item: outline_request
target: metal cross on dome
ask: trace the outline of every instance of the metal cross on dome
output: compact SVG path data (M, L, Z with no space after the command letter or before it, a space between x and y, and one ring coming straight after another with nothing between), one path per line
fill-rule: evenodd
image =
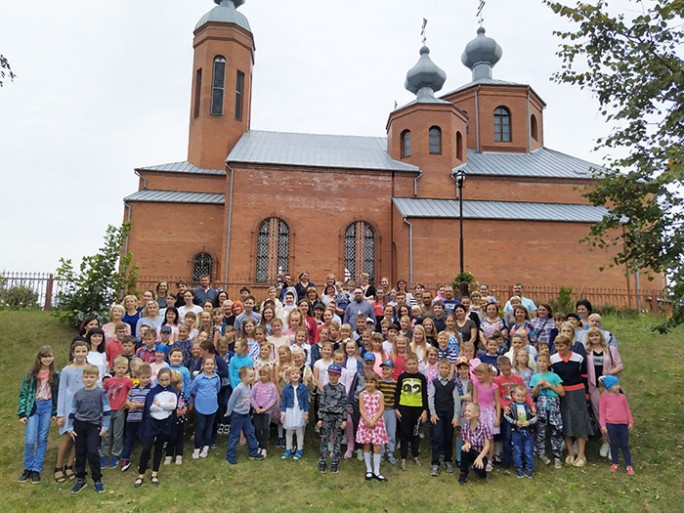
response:
M425 18L423 18L423 21L421 31L422 41L422 45L425 46L426 40L426 27L428 20Z
M482 15L482 12L484 7L486 3L485 0L480 0L477 10L477 20L480 26L482 26L484 19Z

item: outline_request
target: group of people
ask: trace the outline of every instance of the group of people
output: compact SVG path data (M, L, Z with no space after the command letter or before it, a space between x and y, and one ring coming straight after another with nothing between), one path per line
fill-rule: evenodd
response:
M20 388L18 417L25 426L24 470L18 480L39 483L51 421L57 421L61 435L54 478L59 484L74 479L73 494L86 487L86 462L97 493L104 491L103 468L130 470L135 444L141 445L134 487L142 487L151 460L150 484L159 485L161 464L183 464L185 437L192 432L192 460L206 458L221 436L227 435L226 461L236 465L239 443L247 446L249 459L264 460L271 449L271 425L276 425L276 448L283 448L281 459L299 461L303 456L306 427L311 423L320 437L318 471L339 473L341 460L356 456L365 463L365 480L387 481L380 469L383 459L407 471L409 461L421 468L420 441L427 433L431 444L430 474L453 473L456 464L460 483L466 484L470 471L485 479L497 463L513 470L517 477L533 478L536 459L546 465L583 467L586 463L586 440L592 436L602 436L600 456L612 458L611 472L618 471L618 450L622 451L627 474L634 473L627 442L633 420L618 377L623 368L615 337L603 327L589 300L578 300L575 313L555 314L548 303L535 304L516 283L513 296L501 305L484 284L470 293L464 285L457 294L449 283L432 292L419 284L410 292L402 279L392 288L387 277L372 285L369 275L361 274L359 286L339 283L332 274L326 277L322 295L304 271L293 286L291 276L282 276L260 303L244 286L237 301L210 285L209 276L203 276L195 290L180 281L174 294L166 281L143 293L142 306L136 296L126 296L121 305L112 305L109 321L102 326L97 318L86 318L70 347L68 365L58 373L53 348L43 346Z

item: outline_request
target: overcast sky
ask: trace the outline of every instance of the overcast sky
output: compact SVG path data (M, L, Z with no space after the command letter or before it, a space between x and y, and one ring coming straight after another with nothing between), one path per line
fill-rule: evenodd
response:
M215 5L212 0L21 1L0 0L0 52L9 59L17 78L0 89L0 165L3 187L3 220L0 224L0 271L53 271L60 256L78 260L100 248L107 223L118 225L123 219L123 198L138 189L134 167L186 160L192 69L192 32L198 19ZM420 29L423 17L428 18L427 41L434 62L448 73L442 94L471 81L470 71L459 60L466 43L475 37L478 25L475 14L479 0L249 0L239 9L249 18L256 44L252 116L252 129L297 132L382 136L395 100L401 105L415 98L403 88L406 71L416 63L421 42ZM599 163L602 157L591 152L595 139L607 130L589 93L550 81L551 74L561 67L552 30L567 27L538 0L487 0L483 15L486 32L503 47L503 57L494 69L495 78L531 85L546 103L544 140L548 147Z

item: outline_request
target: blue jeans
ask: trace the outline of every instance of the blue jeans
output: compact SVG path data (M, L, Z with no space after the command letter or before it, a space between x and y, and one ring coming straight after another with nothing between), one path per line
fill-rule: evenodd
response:
M35 413L28 418L25 428L24 445L24 469L37 472L42 470L48 439L49 430L52 413L52 400L35 400Z
M510 423L504 420L500 423L500 428L502 443L502 465L505 467L510 467L512 460L512 427Z
M628 444L629 432L627 424L607 424L606 426L608 433L610 445L612 464L618 464L618 447L622 450L623 457L625 461L625 466L632 466L631 455Z
M387 408L383 414L383 418L388 438L388 442L382 447L381 452L383 454L388 453L394 456L396 441L396 434L397 420L395 410L394 408Z
M237 451L236 449L240 433L244 432L246 438L249 451L249 455L253 457L258 455L258 444L255 435L254 429L249 414L241 414L233 412L231 416L231 427L226 454L226 459L231 463L237 463Z
M214 424L215 413L210 414L208 415L202 414L196 411L195 416L196 426L195 430L194 449L201 449L202 447L211 445L212 432Z
M533 455L534 439L534 435L528 430L523 428L512 431L513 453L514 467L516 470L525 468L531 471L534 469Z
M132 451L136 441L139 441L139 433L142 422L126 422L125 431L125 440L123 450L121 455L121 459L130 460L131 458Z

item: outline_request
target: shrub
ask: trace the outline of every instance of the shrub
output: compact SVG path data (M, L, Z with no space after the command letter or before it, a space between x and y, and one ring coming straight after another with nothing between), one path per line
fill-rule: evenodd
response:
M452 281L452 285L455 292L459 295L465 294L464 293L462 285L464 282L468 284L468 294L473 291L475 286L477 285L477 281L472 273L466 271L466 272L457 274Z
M39 301L39 294L28 287L23 285L18 285L8 288L0 287L0 310L25 310L40 309Z
M569 313L574 311L574 304L572 298L572 288L570 287L561 286L559 290L555 306L557 311L561 312L565 314Z

